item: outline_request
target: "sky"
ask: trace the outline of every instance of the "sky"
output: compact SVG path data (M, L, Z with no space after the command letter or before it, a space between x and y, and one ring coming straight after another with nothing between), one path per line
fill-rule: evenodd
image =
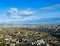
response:
M6 24L59 24L60 22L60 0L0 0L0 24L4 23L3 24L5 23Z

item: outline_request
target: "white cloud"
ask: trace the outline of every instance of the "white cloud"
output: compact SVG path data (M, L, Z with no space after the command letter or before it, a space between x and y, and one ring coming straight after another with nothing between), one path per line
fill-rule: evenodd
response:
M14 15L10 17L13 19L20 19L24 17L20 16L16 16Z
M16 16L18 17L15 16L11 16L15 19L12 19L12 21L29 21L38 20L42 17L34 16L22 17L23 16L20 17Z
M7 15L10 17L11 16L17 14L18 10L17 8L10 8L8 11Z
M19 12L17 8L10 8L9 12L8 10L8 15L10 18L11 19L10 22L13 21L27 21L36 20L40 18L34 15L36 12L35 12L29 8L29 9L24 10L20 11L19 9Z
M18 9L16 8L10 8L9 12L10 11L14 13L18 12Z
M58 14L54 15L54 14L51 15L51 14L49 15L49 14L41 14L34 11L32 9L21 10L21 11L16 8L10 8L10 10L9 11L12 11L9 13L10 15L7 15L10 16L10 19L13 19L11 21L35 21L35 20L48 19L48 18L58 18L56 15ZM52 7L59 6L59 5L51 6L51 9L52 9ZM49 8L50 9L50 8ZM11 13L11 14L10 13Z
M28 10L24 10L26 11L21 11L18 13L25 15L30 15L35 14L35 12Z
M57 4L55 5L43 8L40 8L41 11L51 10L55 9L60 8L60 4Z
M32 20L38 20L42 18L39 16L34 16L36 15L33 16L25 17L25 20L32 21L30 20L34 21Z
M10 8L7 14L10 18L15 19L22 19L20 18L24 17L22 18L27 17L36 13L37 12L32 11L29 7L29 9L23 10L21 11L16 8Z
M16 21L17 22L18 21L22 22L22 21L36 21L36 20L48 19L48 18L56 18L55 15L53 16L51 14L50 15L48 14L48 15L45 14L45 16L44 15L42 17L40 13L38 13L30 9L22 10L20 11L20 10L18 10L17 8L10 8L10 10L9 11L12 11L10 13L13 13L11 15L7 15L10 16L10 18L11 19L10 22L13 21L15 22ZM49 15L49 16L48 15ZM51 16L50 15L51 15Z

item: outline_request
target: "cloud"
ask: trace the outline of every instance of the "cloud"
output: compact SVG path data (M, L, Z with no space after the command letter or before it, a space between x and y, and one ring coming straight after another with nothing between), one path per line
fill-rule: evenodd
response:
M14 15L10 17L13 19L20 19L24 17L20 16L16 16Z
M60 8L60 4L57 4L55 5L43 8L40 8L41 11L51 10L55 9Z
M33 16L25 17L25 20L31 21L38 20L42 17L38 16L34 16L36 15Z
M58 14L56 14L53 16L50 14L51 15L47 14L43 14L43 15L37 12L38 11L33 11L32 9L20 10L16 8L11 8L8 10L9 14L8 17L9 15L11 20L7 21L10 22L22 22L35 21L39 21L37 20L44 22L42 21L47 21L45 20L49 21L54 18L58 18L59 17L54 16L56 15ZM48 15L49 15L49 16L48 17ZM59 19L57 19L57 20L58 20Z
M31 21L36 20L41 19L39 17L35 15L36 12L30 9L22 10L21 11L16 8L10 8L7 14L11 20L10 19L10 23L12 21L17 21L15 22L20 21L30 21L33 20Z
M13 21L17 21L15 22L20 21L20 22L23 21L30 21L39 20L41 18L37 16L32 16L24 17L20 16L22 17L15 16L12 16L12 18L15 18L11 20Z
M26 15L31 15L36 13L30 10L26 10L24 11L20 11L19 14Z
M36 12L33 11L29 8L25 10L21 10L21 11L16 8L10 8L7 14L9 18L15 19L19 19L30 16L36 13Z
M19 10L16 8L10 8L8 11L7 15L9 16L10 20L7 22L18 22L27 21L31 21L41 19L39 17L34 14L37 13L30 8L25 10Z
M17 14L18 10L17 8L10 8L7 13L8 16L10 17Z
M18 10L17 8L10 8L9 12L15 13L19 11Z

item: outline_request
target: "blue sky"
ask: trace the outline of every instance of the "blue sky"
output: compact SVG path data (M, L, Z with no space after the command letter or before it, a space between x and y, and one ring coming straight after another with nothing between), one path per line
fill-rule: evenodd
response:
M55 23L53 24L60 23L60 0L0 0L0 25L1 23L5 23L18 24L48 24Z

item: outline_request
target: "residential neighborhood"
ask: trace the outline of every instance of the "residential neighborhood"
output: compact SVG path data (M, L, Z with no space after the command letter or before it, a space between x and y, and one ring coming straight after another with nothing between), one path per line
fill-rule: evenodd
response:
M27 26L25 27L26 26L22 27L16 26L18 27L14 26L15 27L11 26L5 26L7 27L3 26L0 26L0 46L54 46L52 45L56 46L59 46L60 44L60 38L57 37L59 36L53 36L52 33L53 35L55 31L56 34L59 34L60 36L59 32L60 31L59 28L60 30L59 26L60 27L59 25L43 25L39 26ZM57 33L55 30L56 30L57 27L59 31L58 31ZM56 27L56 28L55 29L55 27Z

